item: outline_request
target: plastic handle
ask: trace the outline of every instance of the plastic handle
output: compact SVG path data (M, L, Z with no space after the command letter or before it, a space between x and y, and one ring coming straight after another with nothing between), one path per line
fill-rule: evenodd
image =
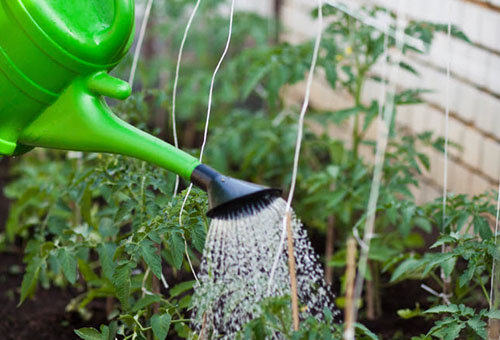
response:
M94 37L95 42L99 45L101 52L105 55L109 55L115 52L115 56L121 53L122 48L127 44L127 41L116 39L115 36L124 36L120 33L126 32L128 34L132 31L134 24L134 0L114 0L115 7L115 11L113 20L111 26L106 30L101 32Z

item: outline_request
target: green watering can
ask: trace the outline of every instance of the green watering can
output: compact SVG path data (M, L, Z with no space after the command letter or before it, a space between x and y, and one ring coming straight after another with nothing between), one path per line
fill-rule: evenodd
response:
M104 96L124 100L132 93L128 82L110 76L108 72L120 62L132 44L134 33L134 0L0 0L0 155L19 155L37 147L93 152L115 153L130 156L156 164L179 175L208 192L209 201L209 216L227 216L249 205L260 206L280 194L279 190L259 186L221 175L195 158L165 142L132 126L115 116L105 102Z

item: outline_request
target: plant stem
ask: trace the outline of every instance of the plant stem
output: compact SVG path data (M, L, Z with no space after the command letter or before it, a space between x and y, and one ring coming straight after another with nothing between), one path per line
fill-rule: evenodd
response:
M354 98L355 104L356 107L360 107L362 103L361 102L361 96L364 83L365 77L366 72L364 67L358 65L358 77L356 78ZM360 136L359 125L359 117L360 113L356 111L355 118L352 135L353 141L353 148L354 158L357 159L359 152L359 145L361 140Z
M477 275L477 278L480 286L488 304L489 306L490 304L490 299L489 294L486 289L483 282L481 277L479 276L481 275Z

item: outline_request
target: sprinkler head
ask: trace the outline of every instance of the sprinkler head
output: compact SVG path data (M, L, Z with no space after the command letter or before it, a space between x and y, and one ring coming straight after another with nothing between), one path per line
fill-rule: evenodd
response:
M208 196L209 211L207 213L208 217L222 218L242 213L246 213L250 214L265 207L281 195L281 189L270 188L225 176L208 166L202 164L195 168L191 175L191 182L195 185L207 192Z

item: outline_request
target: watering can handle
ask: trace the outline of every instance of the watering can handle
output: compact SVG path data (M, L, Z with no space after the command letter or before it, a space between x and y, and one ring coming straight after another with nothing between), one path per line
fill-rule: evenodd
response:
M114 3L115 10L113 19L110 27L104 31L100 32L94 37L94 41L100 46L100 52L104 55L109 55L113 53L119 54L127 42L119 39L114 39L115 36L121 36L120 32L125 32L129 33L132 31L134 24L134 0L115 0Z

